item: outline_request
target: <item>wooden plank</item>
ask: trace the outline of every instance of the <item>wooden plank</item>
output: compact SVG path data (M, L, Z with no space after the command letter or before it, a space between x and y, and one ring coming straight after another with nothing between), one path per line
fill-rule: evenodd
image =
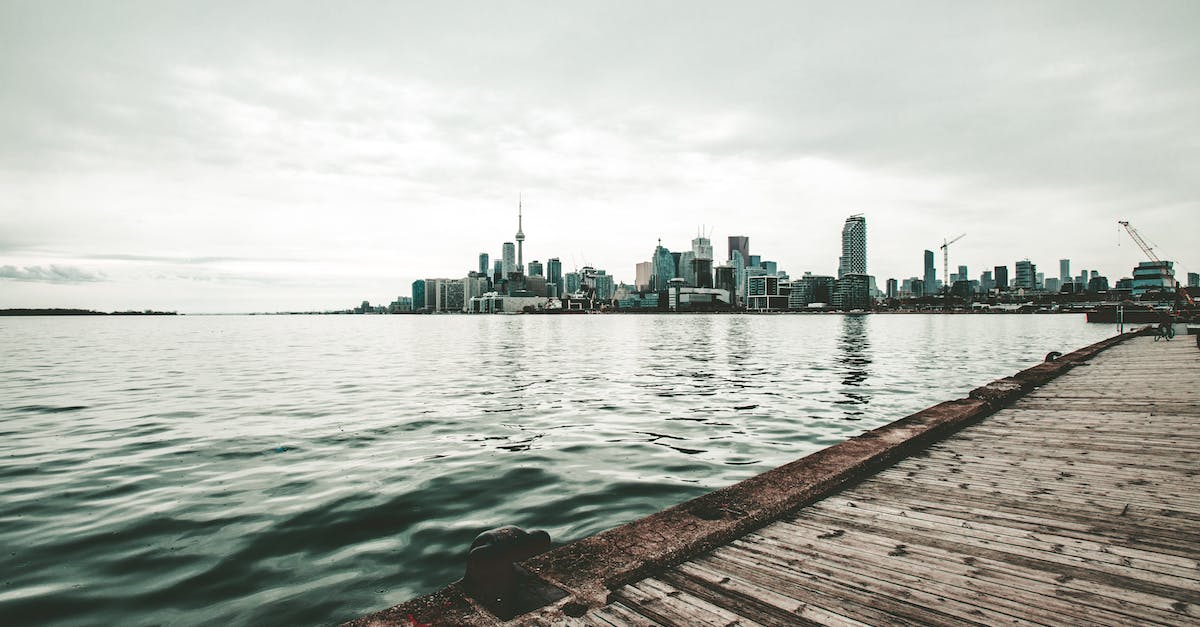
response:
M713 570L698 562L687 562L663 574L662 579L675 586L709 602L729 609L737 614L763 624L784 625L866 625L864 623L776 592L736 576Z
M742 619L731 612L676 589L661 581L654 578L647 578L625 586L614 593L616 597L632 610L655 621L670 625L674 624L687 625L703 625L711 627L725 627L731 625L756 625L757 623Z

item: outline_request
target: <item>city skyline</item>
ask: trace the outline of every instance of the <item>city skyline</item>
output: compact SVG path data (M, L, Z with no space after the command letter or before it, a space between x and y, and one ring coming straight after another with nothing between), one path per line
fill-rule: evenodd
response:
M1060 258L1117 280L1144 258L1115 222L1128 219L1182 275L1198 270L1185 224L1200 212L1197 131L1200 5L1075 3L1028 6L870 3L822 8L783 3L610 6L533 4L420 6L362 3L336 14L314 7L186 3L118 5L7 3L0 7L0 181L0 307L75 307L213 312L319 310L359 301L388 302L419 278L458 275L476 267L480 250L502 261L501 243L514 240L513 208L520 203L532 225L514 252L522 261L560 259L564 272L590 264L629 284L660 238L671 251L688 251L697 224L710 226L715 266L727 257L727 236L748 235L754 251L791 273L836 274L843 220L854 213L869 216L870 273L879 280L921 277L923 250L937 250L944 239L967 233L950 251L950 266L981 270L1027 258L1053 278Z

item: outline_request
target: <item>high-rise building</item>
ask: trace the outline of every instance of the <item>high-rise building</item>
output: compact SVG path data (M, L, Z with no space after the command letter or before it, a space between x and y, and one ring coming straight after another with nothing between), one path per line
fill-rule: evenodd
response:
M1187 287L1200 287L1200 273L1192 272L1187 272Z
M1060 259L1059 263L1060 267L1060 285L1064 285L1072 282L1072 277L1070 271L1070 259Z
M512 242L504 242L502 246L502 256L503 264L502 275L505 280L513 273L518 272L515 246Z
M994 276L996 288L1002 291L1008 290L1009 286L1008 266L994 266Z
M524 272L523 253L523 243L525 236L523 232L522 217L522 202L519 195L518 220L518 230L515 236L517 244L516 272Z
M669 285L669 281L675 277L676 262L674 257L670 251L661 245L661 239L654 252L652 259L653 266L652 289L655 291L662 291L667 289Z
M1174 261L1142 261L1133 270L1132 294L1135 298L1149 292L1170 292L1174 290L1175 284L1173 272Z
M761 268L761 264L762 260L760 255L750 255L747 262L747 267Z
M768 260L760 261L760 266L765 270L768 275L774 276L778 275L778 267L777 262Z
M543 267L542 263L536 260L532 260L529 264L527 276L533 277L536 276L543 276Z
M653 262L638 262L635 268L635 289L640 292L650 290L651 282L651 278L653 275Z
M692 240L692 251L693 255L692 266L689 270L689 276L696 287L705 288L711 288L713 284L712 268L713 264L713 247L710 239L701 235Z
M414 310L420 310L424 308L426 298L425 293L426 291L425 280L418 279L412 283L412 301Z
M694 261L695 259L693 251L690 250L679 253L677 269L677 276L685 280L685 286L696 286L696 281Z
M846 274L867 274L866 231L866 220L862 214L856 214L847 218L844 224L842 234L842 253L839 265L839 279Z
M498 259L493 262L493 272L492 276L493 282L493 286L498 289L500 282L505 279L504 269L502 260Z
M964 265L958 265L958 280L967 281L969 280L968 266Z
M1015 287L1019 289L1035 289L1037 280L1036 265L1031 262L1027 259L1015 262Z
M613 276L607 274L605 270L596 270L596 289L595 298L598 300L612 300L615 290Z
M552 257L547 261L546 274L548 295L552 297L557 297L561 296L563 289L563 282L561 261L557 257Z
M742 255L740 250L734 250L732 259L730 263L734 271L735 287L734 292L731 297L731 302L736 305L743 301L745 295L746 277L746 262Z
M740 252L742 258L744 263L748 263L749 257L749 236L728 236L728 260L732 262L734 253L736 251Z
M567 294L574 294L580 291L582 284L582 275L578 272L568 272L565 276L565 283Z
M924 288L924 294L928 295L936 293L936 274L935 257L933 251L929 250L924 250L924 272L923 276Z
M489 254L485 252L479 254L478 273L485 276L488 275L490 262L489 261Z
M897 299L899 292L897 280L893 278L886 279L886 297L890 299Z
M995 288L995 282L993 278L993 271L985 271L981 273L980 284L981 291L987 292Z

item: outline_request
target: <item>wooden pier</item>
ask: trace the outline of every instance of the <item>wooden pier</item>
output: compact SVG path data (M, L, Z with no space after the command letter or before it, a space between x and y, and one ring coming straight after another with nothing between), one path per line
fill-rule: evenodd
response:
M504 622L453 588L360 620L362 624L399 622L598 625L1007 624L1200 625L1200 351L1190 337L1161 343L1144 336L1101 344L977 390L970 399L935 407L843 445L827 456L816 455L750 481L527 561L528 572L568 593L562 600ZM631 542L657 533L661 545L647 550ZM765 487L782 484L789 496L759 497ZM813 473L837 477L820 482Z

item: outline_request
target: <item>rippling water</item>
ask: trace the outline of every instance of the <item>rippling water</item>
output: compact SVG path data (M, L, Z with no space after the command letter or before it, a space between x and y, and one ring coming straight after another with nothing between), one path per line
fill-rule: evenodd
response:
M427 593L461 576L466 548L479 531L505 524L547 529L556 542L578 539L758 473L1031 365L1051 350L1069 351L1115 333L1109 325L1087 325L1081 316L958 315L640 316L423 316L0 318L0 622L23 624L328 624Z

